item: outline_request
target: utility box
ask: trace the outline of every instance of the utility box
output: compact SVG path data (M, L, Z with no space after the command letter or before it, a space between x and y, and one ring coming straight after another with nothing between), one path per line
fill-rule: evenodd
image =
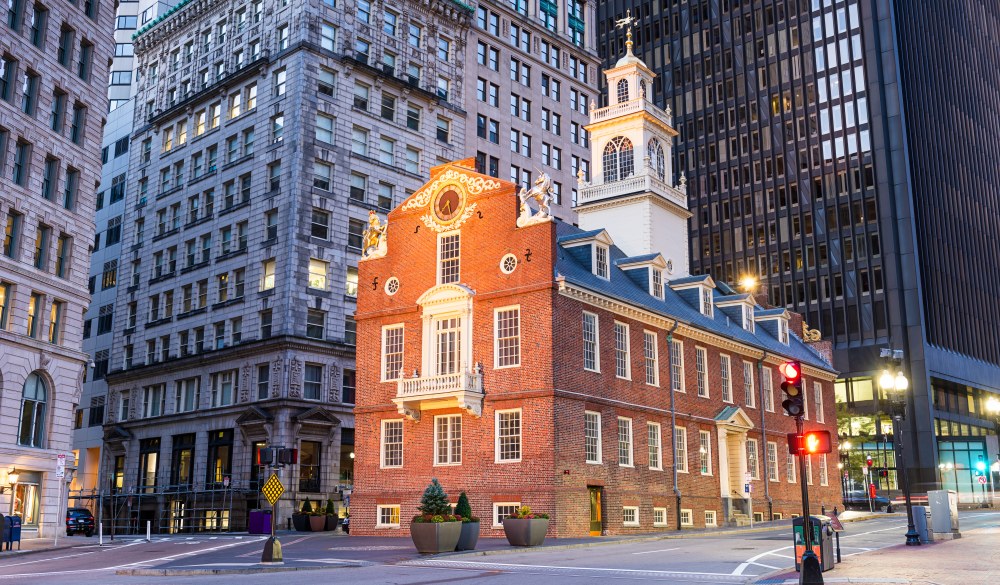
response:
M813 552L817 555L822 571L827 571L834 568L835 560L833 545L833 530L831 518L827 516L813 515L810 522L812 530L811 545ZM805 551L804 528L805 522L803 517L793 518L793 534L796 571L801 571L801 560Z
M12 544L17 541L18 547L20 551L21 543L21 537L22 521L21 517L12 515L4 517L3 540L6 546L6 550L12 550Z
M949 535L953 538L960 537L958 511L958 501L957 492L953 490L933 490L928 492L928 499L931 510L931 518L932 522L931 529L935 534Z

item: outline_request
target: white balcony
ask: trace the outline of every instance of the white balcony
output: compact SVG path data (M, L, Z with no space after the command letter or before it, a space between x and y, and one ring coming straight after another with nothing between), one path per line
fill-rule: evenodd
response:
M591 110L591 124L596 124L611 119L643 111L645 111L653 117L665 125L672 128L672 116L668 112L661 109L654 104L643 97L638 97L631 100L615 104L602 108Z
M397 396L391 400L397 405L398 412L413 420L419 420L421 411L457 407L463 409L476 416L481 416L484 395L481 373L471 372L466 370L458 373L434 376L407 378L399 380L397 384Z
M578 205L586 204L631 194L639 194L649 192L663 196L667 200L687 210L687 197L677 189L669 185L652 174L646 173L632 176L621 180L600 184L583 186L579 193Z

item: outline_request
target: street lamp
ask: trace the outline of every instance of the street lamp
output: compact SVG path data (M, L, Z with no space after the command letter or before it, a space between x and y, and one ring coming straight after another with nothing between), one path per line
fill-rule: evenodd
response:
M901 477L907 513L907 519L906 546L917 546L921 544L914 522L908 476L903 456L902 435L902 421L905 413L906 401L905 393L909 386L909 382L902 369L903 350L892 350L888 348L882 348L880 357L885 358L886 366L879 380L879 386L887 395L892 397L895 406L892 418L894 422L893 426L894 442L897 466L897 477Z

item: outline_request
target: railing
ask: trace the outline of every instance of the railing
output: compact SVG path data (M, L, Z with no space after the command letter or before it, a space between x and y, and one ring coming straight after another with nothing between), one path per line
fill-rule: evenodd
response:
M474 392L483 393L482 374L465 371L458 373L434 376L403 379L398 382L397 391L397 397L414 397L451 392Z
M591 111L591 124L622 116L642 111L646 111L665 124L672 127L672 117L666 112L658 107L654 104L643 97L638 97L625 102L618 103L603 108L597 109Z
M655 192L663 195L669 200L685 208L688 206L686 197L663 181L651 174L644 174L630 177L621 180L595 185L589 185L582 188L579 195L579 203L587 203L622 195L645 192Z

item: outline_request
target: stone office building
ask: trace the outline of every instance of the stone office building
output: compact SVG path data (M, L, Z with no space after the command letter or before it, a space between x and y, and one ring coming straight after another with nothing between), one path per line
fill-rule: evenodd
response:
M105 511L122 530L150 523L159 531L243 529L247 510L259 506L258 482L270 471L256 466L256 450L265 445L298 448L298 462L279 471L286 490L278 511L280 523L304 500L335 498L352 484L355 325L352 318L358 286L355 265L369 211L392 208L417 186L435 161L455 158L465 132L465 114L456 100L464 94L461 68L471 10L446 0L376 12L368 2L293 2L233 0L219 3L189 0L138 30L134 40L138 80L125 212L104 440Z
M44 3L17 1L4 4L0 35L0 223L5 229L0 260L0 514L21 516L26 532L21 537L52 537L64 527L66 485L73 476L71 446L73 411L78 402L87 357L82 351L82 315L89 301L87 282L90 246L94 236L94 189L100 178L100 140L106 112L107 65L112 49L111 29L114 12L114 2ZM69 462L60 475L58 459Z

